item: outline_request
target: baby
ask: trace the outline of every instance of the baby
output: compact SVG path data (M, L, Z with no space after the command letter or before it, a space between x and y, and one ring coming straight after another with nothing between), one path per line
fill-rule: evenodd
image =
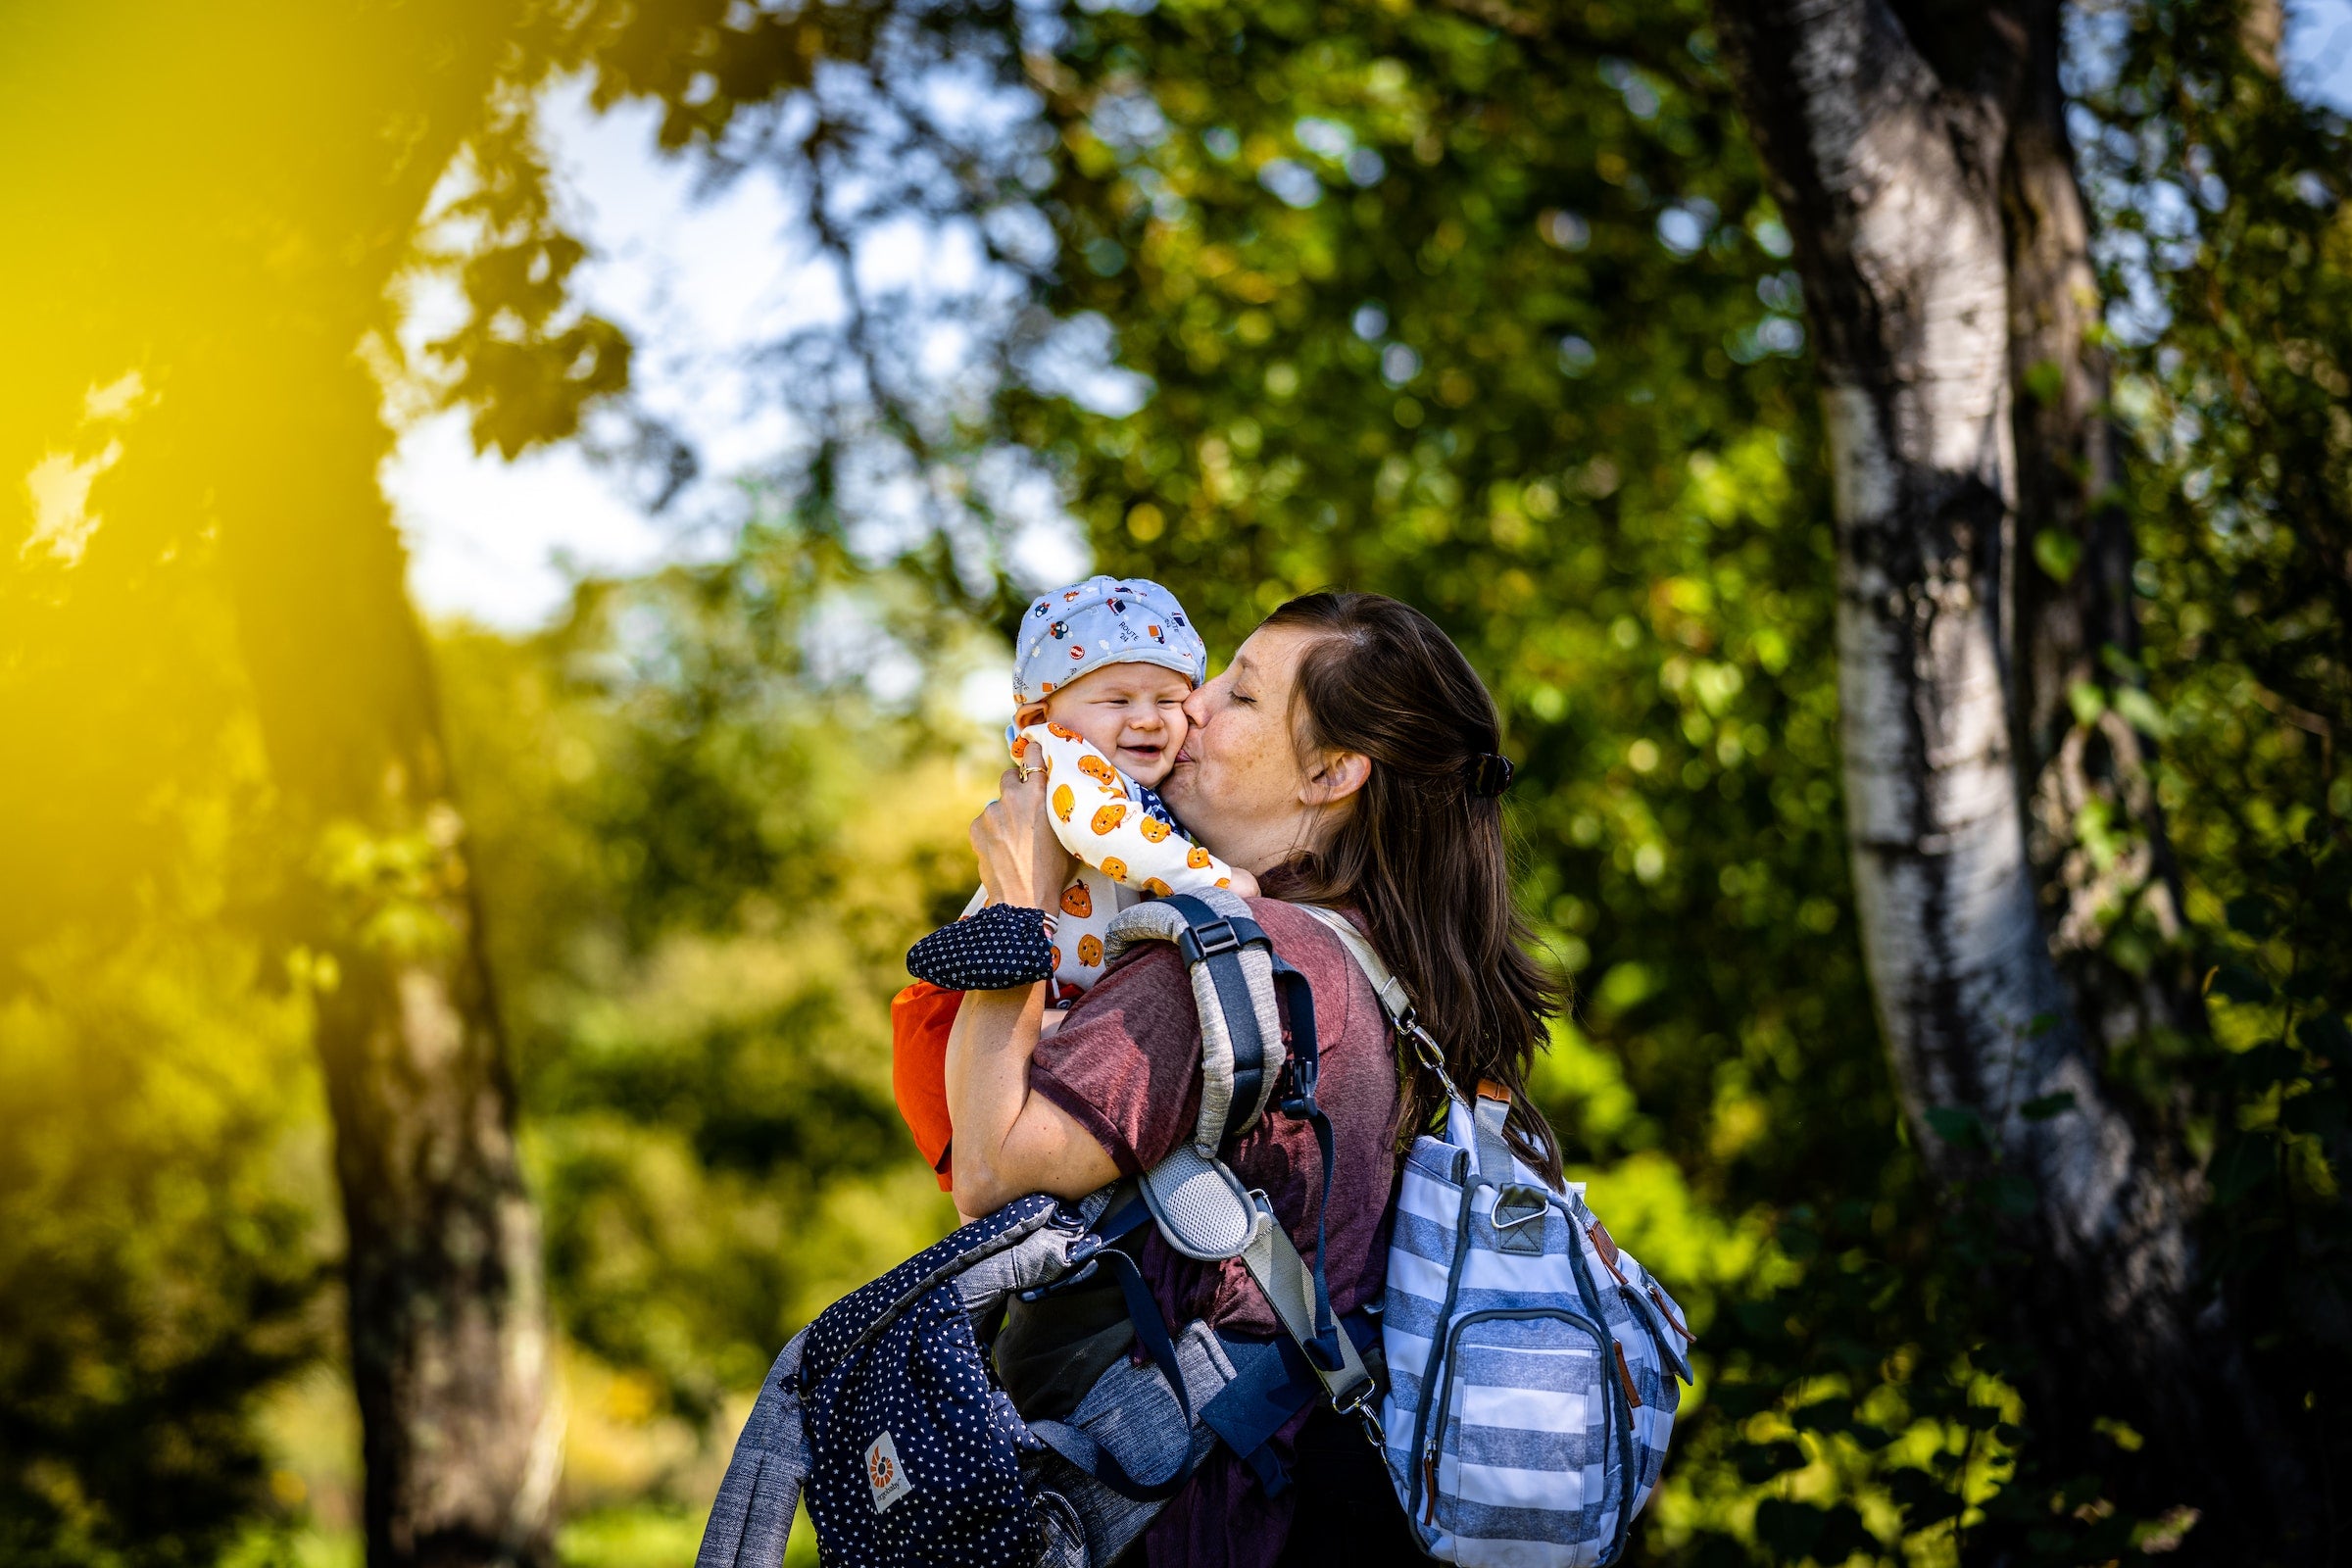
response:
M1206 674L1206 648L1171 593L1148 579L1101 576L1037 599L1023 617L1015 659L1016 718L1007 731L1012 760L1025 777L1044 772L1052 830L1079 863L1052 910L989 905L985 889L975 893L961 919L915 944L907 965L919 981L893 1001L895 1085L900 1108L945 1187L949 1186L944 1046L961 992L1049 981L1048 1007L1065 1008L1102 977L1107 927L1118 911L1148 897L1227 887L1253 894L1255 882L1192 841L1152 791L1171 771L1189 726L1182 703Z

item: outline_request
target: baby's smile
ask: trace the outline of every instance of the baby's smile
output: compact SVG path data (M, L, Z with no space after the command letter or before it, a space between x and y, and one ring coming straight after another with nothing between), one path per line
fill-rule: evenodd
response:
M1140 735L1123 735L1115 750L1113 759L1122 771L1149 786L1166 767L1170 755L1164 734L1156 738Z

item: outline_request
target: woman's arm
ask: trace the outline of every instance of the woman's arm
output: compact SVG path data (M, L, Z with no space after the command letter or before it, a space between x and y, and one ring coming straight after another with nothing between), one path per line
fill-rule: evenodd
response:
M1029 1067L1039 1035L1043 991L1034 986L1020 990L968 993L956 1020L946 1053L947 1092L955 1134L954 1194L959 1212L974 1216L987 1213L1019 1197L1040 1191L1070 1199L1083 1196L1118 1175L1112 1156L1068 1112L1030 1090Z
M1118 1172L1110 1153L1065 1110L1030 1091L1029 1066L1039 1036L1043 992L1032 986L1016 990L969 993L958 1011L946 1052L946 1088L955 1140L955 1197L959 1212L982 1215L1033 1191L1077 1198L1112 1179ZM1002 782L1002 796L976 819L970 831L986 886L1001 902L1042 908L1068 877L1070 860L1046 820L1046 789L1042 780L1025 781L1008 769Z

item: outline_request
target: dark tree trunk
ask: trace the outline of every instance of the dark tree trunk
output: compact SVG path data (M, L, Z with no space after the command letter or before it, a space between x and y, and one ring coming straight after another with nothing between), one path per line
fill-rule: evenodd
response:
M460 817L444 759L426 647L404 591L404 554L371 476L386 445L370 377L352 357L322 355L287 381L304 395L267 412L272 436L333 461L236 472L223 490L223 547L275 779L310 861L296 925L329 962L317 988L317 1040L327 1087L346 1231L350 1359L364 1425L367 1551L372 1568L461 1568L543 1560L561 1453L537 1223L516 1157L514 1105Z
M328 1094L347 1240L348 1328L366 1460L365 1525L369 1568L468 1568L546 1561L562 1448L537 1219L517 1160L514 1105L425 641L405 590L406 556L374 477L392 443L361 343L387 319L382 300L436 181L483 116L514 8L441 0L343 19L334 47L360 57L296 62L321 78L387 83L388 92L340 106L329 157L284 142L273 212L289 236L264 256L246 332L267 346L235 396L215 391L193 416L258 714L300 875L289 925L316 955L316 1037ZM360 214L324 187L330 179L360 186ZM349 230L315 233L322 215L341 211Z
M2008 568L2013 602L2010 656L2013 742L2026 791L2028 845L2054 952L2089 1037L2102 1049L2120 1048L2151 1031L2201 1027L2201 1005L2188 974L2158 959L2180 934L2179 895L2152 785L2148 740L2110 705L2089 723L2076 713L2071 696L2079 687L2112 688L2128 680L2109 661L2110 652L2133 659L2139 644L2132 578L2136 550L2121 491L2120 434L2108 418L2109 368L2093 336L2101 309L2086 218L2064 118L2056 7L2044 4L2021 19L2029 31L2008 129L2000 191L2009 266L2010 366L2017 457L2016 551ZM2104 813L2122 852L2105 859L2083 846L2077 826L2086 808Z
M1718 0L1733 65L1796 246L1816 333L1840 544L1838 623L1844 772L1866 960L1898 1087L1932 1164L1945 1178L1977 1173L1979 1157L1936 1137L1924 1113L1946 1105L1976 1112L2006 1169L2032 1180L2034 1209L2018 1230L2036 1266L2010 1283L2033 1440L2046 1475L2101 1472L2113 1497L2147 1514L2183 1501L2204 1511L2186 1551L2205 1560L2300 1560L2315 1505L2280 1414L2253 1385L2235 1339L2200 1291L2193 1225L2202 1194L2193 1164L2171 1132L2102 1078L2105 1052L2148 1031L2195 1025L2193 995L2171 969L2118 962L2110 939L2120 910L2169 937L2176 909L2142 737L2112 713L2084 727L2067 699L2078 680L2111 683L2100 651L2133 646L2130 525L2110 494L2117 458L2103 413L2105 371L2083 339L2099 309L2056 74L2057 0L1976 6L1859 0ZM2077 839L2081 809L2094 796L2111 804L2138 848L2101 870ZM2092 1437L2099 1416L2128 1422L2146 1443L2130 1456Z

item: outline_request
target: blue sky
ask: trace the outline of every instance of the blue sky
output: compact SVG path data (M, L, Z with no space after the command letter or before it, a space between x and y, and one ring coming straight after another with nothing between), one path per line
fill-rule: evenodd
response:
M644 406L686 435L702 453L703 476L657 517L571 443L508 462L472 453L461 414L412 421L381 475L412 552L411 588L428 615L463 615L517 631L542 623L564 605L572 572L641 570L668 558L720 552L751 502L738 480L785 448L792 431L743 357L747 345L772 341L784 331L840 318L842 296L831 268L814 259L792 201L768 174L756 170L713 194L699 193L694 167L656 154L653 112L641 105L594 116L575 85L552 92L546 107L547 142L576 227L596 253L581 274L581 291L594 309L626 326L639 346L635 381ZM2287 72L2294 88L2352 113L2352 0L2288 0ZM878 276L960 286L978 262L955 237L905 226L864 255L863 270ZM1076 576L1085 564L1075 533L1048 498L1035 503L1021 563L1037 578ZM407 339L418 345L447 323L454 299L428 287L415 300Z

